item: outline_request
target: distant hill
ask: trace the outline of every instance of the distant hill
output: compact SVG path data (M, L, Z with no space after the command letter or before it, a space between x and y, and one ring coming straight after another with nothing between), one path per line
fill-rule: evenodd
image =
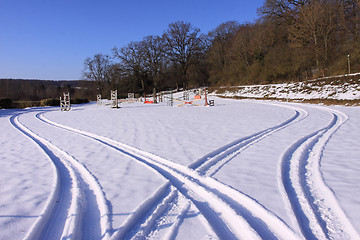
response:
M96 99L96 87L94 82L88 81L82 81L76 80L72 81L68 80L64 81L38 80L30 79L31 80L21 79L0 79L0 98L9 98L13 101L39 101L43 99L47 99L54 98L58 99L62 94L64 92L70 92L73 98L79 98Z

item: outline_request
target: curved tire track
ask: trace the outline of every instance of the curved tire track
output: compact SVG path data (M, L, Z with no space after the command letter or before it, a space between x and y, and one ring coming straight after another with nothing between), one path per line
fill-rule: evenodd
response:
M79 133L84 136L89 137L121 152L157 171L167 179L184 195L192 201L202 213L212 226L215 232L224 239L261 239L251 228L243 218L239 216L223 201L215 194L198 184L186 173L178 173L171 165L175 164L175 168L179 167L183 168L184 166L176 164L151 154L126 145L104 137L78 130L49 121L42 116L39 118L54 125L55 125L71 131ZM120 235L121 231L118 231L111 237L117 240ZM191 172L193 171L185 167L185 168Z
M200 175L192 169L126 145L108 138L69 127L50 121L40 114L39 119L53 125L82 135L91 138L117 150L143 163L159 172L167 179L185 196L193 202L209 222L213 229L219 237L227 239L258 239L262 238L275 239L279 238L286 239L297 239L298 237L285 223L275 216L269 211L252 199L245 195L209 177L205 177ZM120 233L118 232L111 237L117 239ZM298 111L292 119L293 120L300 116ZM283 127L291 121L283 124L279 128ZM259 140L264 134L255 139Z
M320 163L325 146L331 137L341 125L347 121L348 117L341 112L324 108L319 108L328 111L332 114L332 119L327 126L300 139L290 146L284 154L282 158L281 169L281 180L288 200L294 213L301 230L306 239L360 239L360 237L352 225L339 205L333 192L326 184L322 176L320 169Z
M39 136L23 125L19 120L20 113L11 117L10 121L13 126L37 144L41 148L54 164L56 171L55 182L54 187L41 216L34 224L28 233L25 239L65 239L70 238L75 239L88 238L94 230L86 224L99 222L100 229L98 235L104 239L109 239L111 232L111 223L109 219L110 215L106 199L100 185L92 174L80 163L72 157L45 139ZM98 205L94 210L94 204Z
M230 143L207 154L191 164L188 167L197 171L200 175L213 176L223 166L234 158L247 148L263 139L268 136L289 126L290 125L302 120L308 116L307 112L300 108L275 104L272 105L284 107L291 109L295 112L293 116L285 121L273 127L264 130L249 136L237 140ZM173 224L175 225L169 230L168 239L173 239L173 233L177 232L179 224ZM183 202L182 206L177 205L178 208L188 209L189 202ZM179 221L179 217L184 216L184 212L180 212L177 216L172 216L172 218L176 218L176 223ZM256 226L256 220L253 224L253 226L261 231L261 227ZM246 212L244 209L242 212ZM248 219L252 219L249 216Z
M212 176L221 169L221 167L230 161L239 154L247 148L256 143L276 132L282 130L290 125L302 120L307 117L308 113L302 109L294 107L278 105L279 104L272 104L272 105L284 107L289 108L295 112L293 116L280 124L269 128L244 138L239 139L216 150L204 156L198 160L189 165L190 168L194 169L201 174L208 176Z

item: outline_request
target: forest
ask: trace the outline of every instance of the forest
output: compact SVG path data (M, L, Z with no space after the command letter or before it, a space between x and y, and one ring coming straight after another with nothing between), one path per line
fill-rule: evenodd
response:
M88 91L78 91L79 97L93 99L99 93L108 98L110 89L117 89L119 93L124 95L130 92L138 94L151 93L164 90L208 86L224 86L258 84L301 81L319 77L360 72L360 0L265 0L263 6L258 9L258 18L255 22L243 23L229 21L221 24L208 33L201 33L200 29L188 22L180 21L170 23L161 35L144 36L141 41L133 41L124 46L114 47L111 55L99 53L84 60L83 79ZM33 98L56 97L50 94L35 95L45 90L38 86L33 92ZM58 86L52 92L57 94L60 90Z
M338 0L266 0L263 5L258 11L259 18L253 23L239 23L235 21L229 21L221 24L206 34L202 34L199 29L189 23L181 21L171 23L161 36L145 36L142 41L131 42L125 46L112 48L112 57L99 53L85 60L84 79L97 82L99 92L108 92L109 88L123 92L150 93L155 91L179 88L187 88L203 86L219 86L257 84L296 81L360 71L360 1Z

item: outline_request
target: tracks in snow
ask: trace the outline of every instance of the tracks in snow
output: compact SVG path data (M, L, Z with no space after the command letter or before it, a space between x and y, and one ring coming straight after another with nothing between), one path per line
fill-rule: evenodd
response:
M352 225L339 205L333 192L325 183L320 170L320 162L325 145L331 137L342 124L347 121L348 117L343 113L325 108L320 108L329 111L332 115L332 120L327 126L300 139L287 149L282 158L281 169L281 179L287 198L296 217L299 226L306 239L360 239L360 237Z
M292 124L303 119L307 116L307 112L301 109L297 108L290 108L296 112L291 118L282 123L278 125L264 130L244 138L242 138L224 146L204 156L198 160L189 165L190 168L194 169L202 175L212 176L221 169L221 167L238 155L247 148L256 143L260 141L266 137L280 130L285 128L291 124Z
M162 174L168 181L140 205L129 217L119 230L112 235L111 239L132 238L136 239L149 236L156 225L167 215L173 215L172 226L163 239L174 239L178 228L190 206L190 201L196 206L212 227L215 233L222 239L295 239L299 238L287 225L257 202L244 194L211 178L220 168L249 146L301 119L306 118L307 112L296 108L294 116L281 124L224 146L204 156L187 167L107 138L52 122L38 113L37 118L52 125L77 133L106 145L140 162ZM338 204L334 194L324 181L320 169L320 161L327 142L340 126L347 120L347 116L340 112L327 109L331 112L332 120L327 126L300 139L290 146L282 156L279 172L279 178L284 190L284 194L292 209L305 239L360 239L358 234ZM13 125L37 143L49 156L56 167L58 174L51 199L56 199L60 192L64 192L66 197L62 200L64 207L56 206L54 200L49 200L48 206L43 215L37 222L27 236L42 236L58 222L51 222L50 214L57 214L58 218L68 218L65 222L61 235L72 234L79 234L74 226L81 221L81 214L74 210L65 217L60 214L68 209L81 208L82 186L77 186L75 182L85 183L81 180L77 180L81 174L70 164L70 160L61 161L67 157L61 156L61 151L43 139L38 137L19 123L18 117L12 117L11 121ZM72 188L58 187L66 184L76 186ZM41 227L42 223L46 223L46 227ZM147 212L152 207L152 214ZM132 232L136 226L136 231Z
M25 239L89 239L98 236L98 238L108 239L112 231L110 217L110 213L105 195L95 177L87 170L85 166L50 142L36 134L22 124L19 120L20 113L10 118L11 124L18 130L37 144L47 156L53 165L54 173L54 181L51 194L41 215L30 229Z
M213 176L223 166L247 148L268 136L290 125L307 117L307 112L299 108L284 106L291 109L296 113L291 118L280 124L264 130L244 138L239 139L220 148L206 155L189 165L188 167L196 171L203 176ZM177 231L179 219L185 214L183 210L176 214L173 209L179 211L179 208L187 210L189 207L189 201L183 200L179 203L175 201L170 204L169 203L168 212L161 217L168 222L172 222L168 218L174 218L172 228L168 232L170 233L161 239L173 239L172 237ZM162 221L159 219L160 225L156 226L147 226L148 228L152 227L154 229L161 228ZM257 223L253 222L253 227L258 229L260 232L262 227L256 224ZM264 232L261 237L271 238ZM174 189L167 194L173 194L173 191L178 191ZM178 197L185 198L180 193ZM247 213L251 215L251 211ZM154 205L157 205L154 200ZM150 199L154 199L151 196ZM244 209L243 212L247 212ZM251 220L251 217L247 218ZM146 226L146 223L142 224Z
M296 108L294 116L279 125L265 130L248 137L240 139L217 150L205 156L192 164L188 167L178 164L107 138L58 124L49 120L38 114L39 119L50 124L82 135L98 141L131 157L162 174L176 189L172 188L169 183L165 184L141 205L134 212L120 229L113 235L111 239L122 239L144 216L144 211L153 205L154 211L140 228L133 238L146 236L152 228L159 217L173 208L174 202L182 200L177 196L184 196L188 199L198 208L220 238L225 239L258 239L262 238L271 239L297 239L298 237L285 223L251 198L215 180L210 177L235 156L248 147L275 132L286 127L290 124L300 120L307 116L307 112ZM181 204L172 228L167 237L172 239L183 216L189 208L189 202L185 200Z

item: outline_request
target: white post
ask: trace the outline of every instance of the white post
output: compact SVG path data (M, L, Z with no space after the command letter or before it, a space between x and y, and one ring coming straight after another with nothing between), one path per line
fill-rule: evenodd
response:
M111 89L111 107L114 108L118 108L117 94L117 90L112 91Z
M102 105L102 103L101 94L98 94L97 97L97 105Z
M189 91L188 90L184 90L183 95L183 100L189 100Z
M64 109L64 104L62 99L60 96L60 110L63 111Z

